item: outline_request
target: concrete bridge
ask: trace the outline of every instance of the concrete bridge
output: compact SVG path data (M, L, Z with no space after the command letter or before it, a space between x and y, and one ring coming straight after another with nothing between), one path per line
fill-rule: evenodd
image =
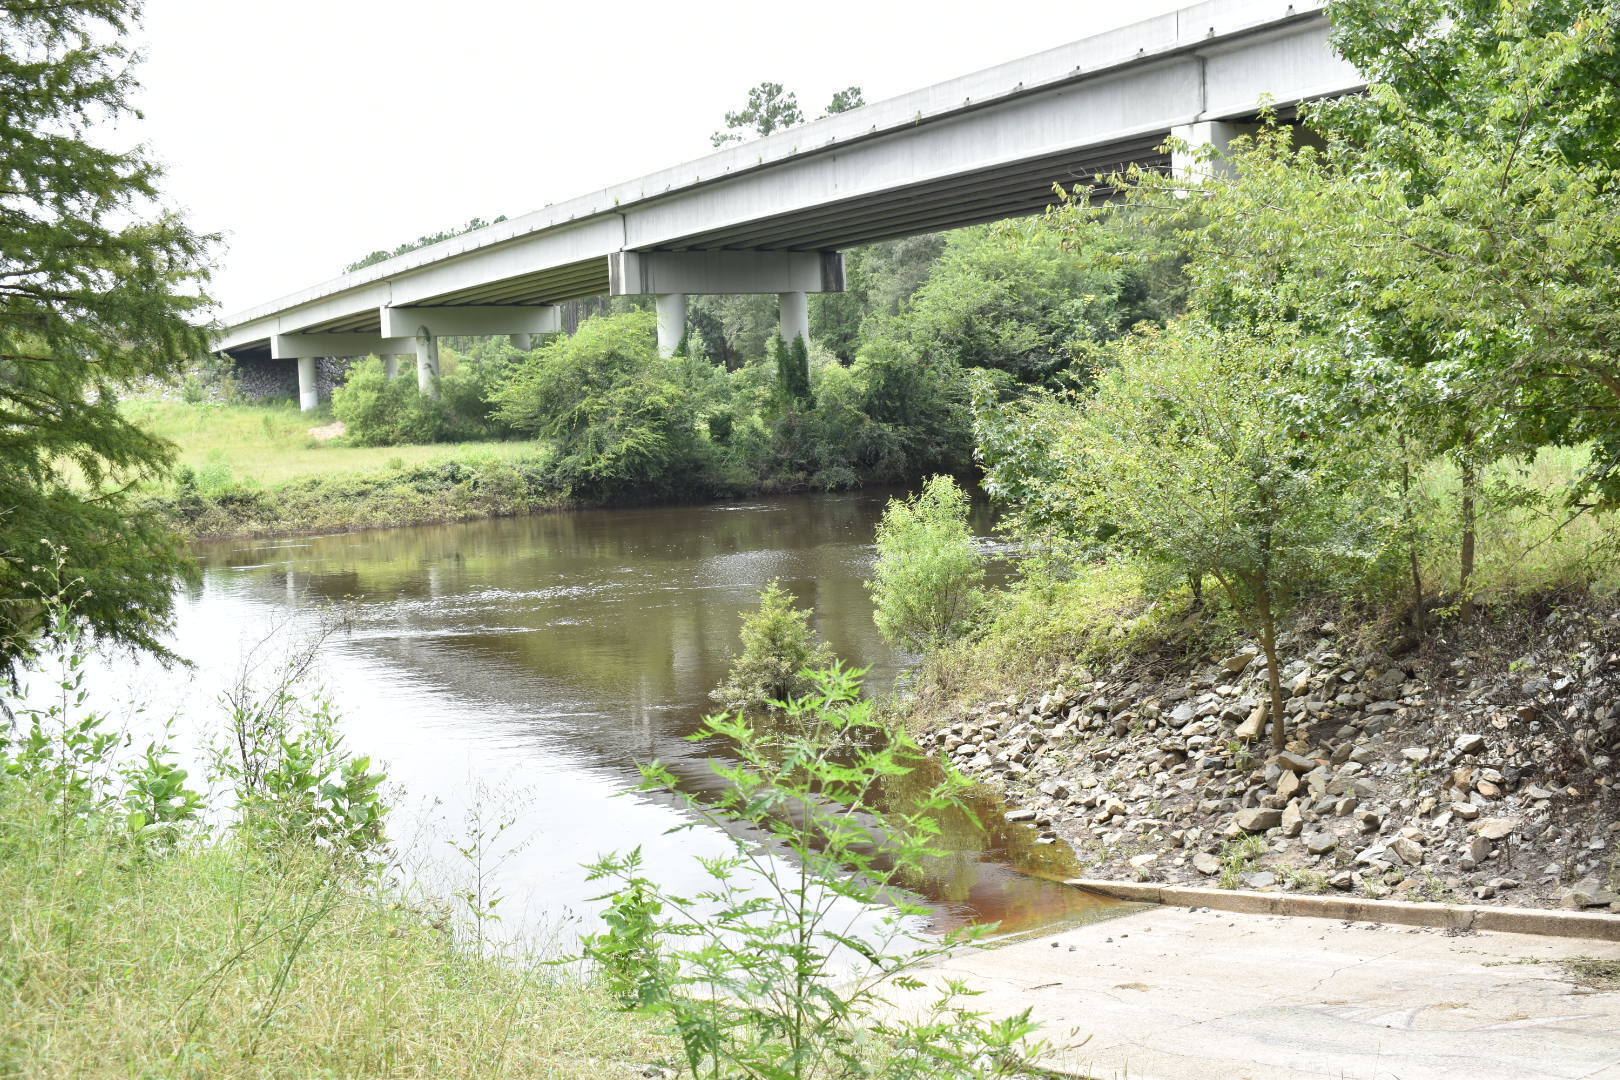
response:
M865 243L1036 213L1053 201L1052 184L1081 184L1131 162L1174 169L1191 165L1164 150L1169 137L1222 147L1269 103L1282 112L1304 100L1353 92L1364 84L1359 72L1331 52L1321 0L1211 0L1179 11L779 133L414 251L224 318L216 348L235 357L297 361L301 407L316 407L316 358L380 354L395 374L399 355L414 356L422 392L437 393L438 336L511 334L520 347L561 328L557 303L603 294L655 296L660 350L672 352L685 331L687 294L777 293L782 337L808 336L808 294L843 289L842 249Z

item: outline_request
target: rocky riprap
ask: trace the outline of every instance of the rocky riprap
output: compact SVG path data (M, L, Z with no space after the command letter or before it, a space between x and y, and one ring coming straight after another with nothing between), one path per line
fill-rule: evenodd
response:
M1086 876L1274 890L1334 891L1379 898L1569 907L1620 912L1620 775L1620 615L1588 604L1546 611L1518 610L1452 640L1437 634L1403 656L1355 648L1332 622L1296 628L1281 666L1289 746L1280 754L1257 732L1267 685L1263 660L1252 647L1210 662L1142 673L1143 664L1123 660L1107 673L1077 671L1045 690L981 704L939 722L921 739L964 772L1004 790L1010 820L1038 830L1038 842L1072 844Z

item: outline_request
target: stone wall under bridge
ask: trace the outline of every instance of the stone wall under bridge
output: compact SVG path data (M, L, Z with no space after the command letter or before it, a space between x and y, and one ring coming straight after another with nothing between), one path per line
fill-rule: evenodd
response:
M238 358L233 362L239 397L251 401L290 399L296 401L298 394L297 363L291 360L274 360L267 358ZM320 358L317 362L317 386L320 399L329 403L334 389L344 383L349 367L356 361L345 358Z

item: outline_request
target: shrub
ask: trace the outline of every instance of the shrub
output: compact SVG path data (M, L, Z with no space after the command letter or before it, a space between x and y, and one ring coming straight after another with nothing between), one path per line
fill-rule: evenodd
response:
M573 336L557 336L513 367L505 384L493 391L497 419L556 444L555 474L568 491L580 497L607 497L637 491L683 489L700 482L709 461L708 444L700 437L697 426L720 376L706 363L683 356L661 357L657 352L652 313L639 311L588 319Z
M1029 1040L1035 1029L1027 1012L997 1023L964 1007L965 988L954 984L922 1019L898 1019L887 994L925 989L910 971L983 934L987 928L931 939L906 925L925 909L900 892L909 875L943 854L934 844L941 812L962 806L965 779L952 774L901 811L879 805L875 794L928 759L913 739L876 721L871 701L861 700L858 674L836 667L815 674L813 692L789 704L785 722L766 733L741 716L708 716L693 740L722 742L734 758L711 756L711 766L725 784L713 803L700 799L658 762L644 768L645 789L668 793L732 844L730 853L700 860L710 883L698 896L678 896L644 875L639 851L607 856L590 867L591 878L616 882L605 931L586 940L585 949L622 1000L671 1019L685 1049L687 1066L695 1077L783 1080L864 1076L901 1080L990 1078L1023 1075L1046 1048ZM760 836L770 837L772 851L756 846Z
M833 660L828 646L817 641L814 630L809 626L810 611L794 608L793 597L774 580L759 593L759 608L742 616L742 652L733 662L726 679L710 696L729 711L752 712L807 694L815 685L807 669L826 667Z
M887 641L915 651L924 651L965 633L983 604L984 557L978 550L968 523L969 501L967 495L949 476L934 476L917 496L908 500L891 500L877 528L877 557L868 589L873 597L875 622Z

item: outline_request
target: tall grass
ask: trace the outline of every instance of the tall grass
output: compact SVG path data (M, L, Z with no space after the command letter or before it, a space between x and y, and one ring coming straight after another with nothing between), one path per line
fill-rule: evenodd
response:
M459 930L448 904L414 900L412 885L386 863L378 773L343 749L324 707L303 705L292 693L301 667L264 689L244 679L230 703L233 735L213 757L214 793L194 791L161 742L132 757L100 716L85 709L86 638L60 593L43 598L57 652L25 663L24 680L52 688L46 704L0 701L0 1078L130 1078L622 1076L624 1060L644 1061L661 1046L646 1022L617 1011L587 984L514 946L495 954Z
M0 1076L41 1078L414 1077L624 1077L624 1061L645 1061L658 1051L646 1025L574 978L515 959L479 956L457 946L447 925L377 887L357 887L317 849L288 847L270 856L239 840L195 840L166 857L136 858L123 838L106 830L61 834L48 808L12 783L0 789L0 903L7 915L0 946Z
M519 441L385 447L351 447L318 440L310 431L331 422L330 412L302 413L290 402L258 405L178 402L149 398L127 400L122 407L125 416L145 430L177 444L180 463L200 473L212 473L234 484L272 487L296 479L318 476L346 476L441 461L474 458L516 459L537 453L533 442Z

